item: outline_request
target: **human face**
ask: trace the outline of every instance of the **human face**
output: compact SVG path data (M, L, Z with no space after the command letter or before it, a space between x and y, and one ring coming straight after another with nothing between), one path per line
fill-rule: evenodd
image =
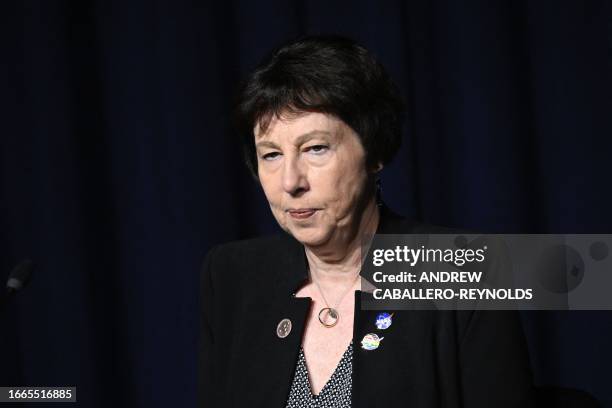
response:
M364 201L367 195L368 175L366 168L366 153L357 134L347 125L335 116L319 113L306 113L298 116L273 118L265 133L260 133L258 126L254 131L258 164L258 176L274 216L281 227L305 245L314 247L323 246L336 240L349 238L359 224Z

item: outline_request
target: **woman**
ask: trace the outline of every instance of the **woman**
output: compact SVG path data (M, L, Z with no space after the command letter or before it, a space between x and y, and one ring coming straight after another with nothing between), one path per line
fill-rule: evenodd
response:
M383 340L372 336L378 312L361 310L362 281L360 277L362 239L375 233L418 233L442 231L394 215L381 203L377 191L377 173L390 161L401 144L401 105L397 91L380 64L364 48L345 38L320 36L302 39L279 48L257 68L244 85L238 109L239 128L245 137L246 161L261 185L274 216L286 234L226 244L211 250L203 266L199 389L201 406L235 407L516 407L531 406L531 381L526 348L516 314L506 312L396 311Z

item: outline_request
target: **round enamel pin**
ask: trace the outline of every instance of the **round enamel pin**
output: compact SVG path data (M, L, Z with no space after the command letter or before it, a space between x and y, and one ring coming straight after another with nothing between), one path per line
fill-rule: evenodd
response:
M291 331L292 327L292 324L290 319L285 318L281 320L277 326L276 332L278 337L282 339L287 337Z
M361 347L366 350L374 350L378 348L380 344L380 342L385 338L383 337L379 338L377 334L371 333L365 335L361 342Z
M376 327L380 330L384 330L388 328L392 325L392 318L393 314L385 313L381 313L377 315L375 325L376 323Z

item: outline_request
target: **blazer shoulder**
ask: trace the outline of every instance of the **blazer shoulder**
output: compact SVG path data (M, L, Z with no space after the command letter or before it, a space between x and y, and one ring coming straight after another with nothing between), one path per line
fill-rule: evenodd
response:
M285 234L277 234L273 235L265 236L241 240L232 241L214 246L209 252L209 254L214 253L215 258L219 258L239 263L244 262L251 263L258 258L266 258L269 256L278 256L280 251L287 250L293 247L290 237Z
M218 283L237 284L247 282L264 282L268 278L272 278L273 274L277 267L279 261L297 253L298 248L295 241L285 233L267 236L229 242L217 245L210 249L204 259L201 270L201 278L205 280L211 280Z
M479 234L478 232L462 228L445 226L432 224L424 222L415 222L412 226L410 233L419 234L446 234L450 235L469 234Z
M443 226L429 223L399 214L390 209L385 204L381 209L381 218L379 228L377 234L447 234L451 235L458 234L477 234L477 232L461 228Z

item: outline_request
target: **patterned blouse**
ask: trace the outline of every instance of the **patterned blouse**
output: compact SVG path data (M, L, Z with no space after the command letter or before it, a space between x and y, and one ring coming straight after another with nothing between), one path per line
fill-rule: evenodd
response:
M351 342L348 347L330 378L317 396L312 394L303 348L300 346L300 350L293 381L286 406L286 408L351 408L353 343Z

